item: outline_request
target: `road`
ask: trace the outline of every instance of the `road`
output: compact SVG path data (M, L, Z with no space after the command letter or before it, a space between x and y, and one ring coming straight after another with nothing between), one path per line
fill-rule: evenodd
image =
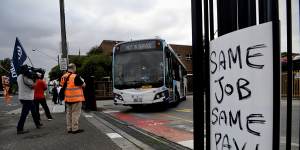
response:
M12 100L11 98L11 103L10 105L6 105L4 101L4 97L2 96L0 96L0 109L1 107L0 114L1 114L17 109L21 107L21 105L19 101L17 96L11 96Z
M296 149L298 150L299 148L299 130L300 110L300 100L293 100L292 115L292 148L296 150ZM281 103L281 108L280 125L280 129L281 139L280 137L281 142L281 147L283 147L282 145L285 145L286 127L286 115L287 105L286 100L282 100Z
M144 130L162 137L190 148L194 147L193 146L193 96L188 96L186 101L182 101L178 106L167 109L163 109L157 106L144 107L140 109L132 109L131 107L115 105L111 101L103 102L97 102L97 106L103 108L104 112L118 119L133 125ZM293 100L293 109L292 132L292 149L299 149L299 131L300 109L300 100ZM281 132L280 138L281 142L281 149L285 149L286 121L286 100L281 100L281 117L280 115L281 128L280 132Z
M108 114L120 120L144 130L150 134L154 134L156 135L180 144L187 147L192 148L193 146L193 96L188 96L186 101L182 101L179 105L166 109L162 107L156 105L147 107L143 107L140 109L132 109L131 107L116 105L113 104L112 101L103 101L101 102L97 101L97 106L100 107L105 114ZM300 109L300 100L293 100L293 109L292 132L292 149L299 149L299 131ZM280 118L281 124L281 139L281 149L285 149L286 122L286 100L282 100L281 105L281 114ZM11 111L15 110L20 107L20 103L17 98L17 95L12 97L11 105L6 105L4 102L4 98L0 96L0 114L4 114Z
M118 119L133 125L146 131L185 146L191 148L193 147L193 110L192 112L193 103L192 96L188 96L187 100L183 101L176 106L170 107L172 108L167 109L158 105L148 106L143 107L139 109L132 109L131 107L116 105L112 104L112 101L102 102L97 102L97 107L100 107L105 110L102 112L109 114L114 117Z

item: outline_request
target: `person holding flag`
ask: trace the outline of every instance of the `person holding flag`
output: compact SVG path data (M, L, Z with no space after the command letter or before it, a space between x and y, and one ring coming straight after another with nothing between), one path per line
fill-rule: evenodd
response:
M18 94L18 98L20 101L22 105L21 115L17 125L17 134L22 134L30 132L28 130L24 130L24 126L27 116L30 110L35 124L37 129L41 128L42 124L41 124L36 111L34 103L34 91L35 83L33 79L28 76L28 72L29 67L27 65L23 65L23 64L27 58L30 60L27 56L18 38L16 38L16 40L13 55L13 59L11 65L12 66L11 71L11 76L12 80L17 80L18 88L19 93ZM17 74L17 79L15 77Z

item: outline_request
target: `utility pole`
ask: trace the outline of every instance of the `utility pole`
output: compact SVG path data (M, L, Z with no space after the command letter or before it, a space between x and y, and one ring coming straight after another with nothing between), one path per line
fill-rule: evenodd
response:
M62 58L60 62L61 64L61 70L66 70L66 66L62 68L62 64L64 66L64 64L61 63L65 63L65 65L69 64L68 63L68 52L66 36L65 19L64 4L64 0L59 0L60 2L60 12L61 28L61 38L62 42L61 43L62 53L61 58Z

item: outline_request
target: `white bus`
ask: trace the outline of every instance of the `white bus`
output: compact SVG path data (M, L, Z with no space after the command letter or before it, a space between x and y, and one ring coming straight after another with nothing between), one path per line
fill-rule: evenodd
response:
M134 107L139 105L159 103L169 104L170 103L177 103L181 100L186 100L187 84L187 73L186 68L174 51L163 39L147 39L145 40L139 40L119 43L114 46L113 51L112 73L113 77L113 88L114 102L116 105L120 104Z

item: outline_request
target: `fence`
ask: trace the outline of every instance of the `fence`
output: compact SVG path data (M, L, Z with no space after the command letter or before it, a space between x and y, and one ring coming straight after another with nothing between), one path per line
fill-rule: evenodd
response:
M293 97L296 98L300 98L300 70L296 70L298 71L294 71L293 74L294 79L293 82ZM281 89L281 93L283 97L286 97L287 95L287 72L283 72L281 76L281 84L282 82Z
M112 90L112 82L110 81L95 81L95 90L96 100L109 100L113 99Z

